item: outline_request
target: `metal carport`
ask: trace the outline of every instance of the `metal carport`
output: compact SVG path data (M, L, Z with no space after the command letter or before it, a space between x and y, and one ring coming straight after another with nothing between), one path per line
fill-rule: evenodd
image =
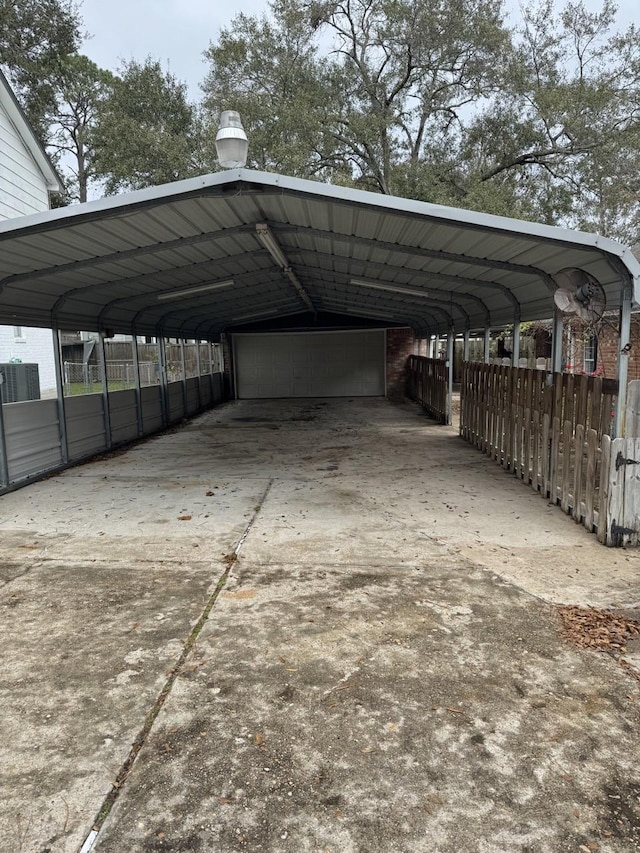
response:
M214 340L230 325L254 319L311 311L330 311L407 322L420 334L436 334L549 317L552 310L553 274L564 267L580 267L595 276L605 288L609 309L620 306L625 288L636 303L640 297L640 265L627 247L595 235L263 173L244 171L220 173L0 223L0 321L35 325Z
M550 317L553 313L554 274L567 267L583 268L603 285L609 309L621 308L618 412L623 411L631 305L640 300L640 265L628 248L600 236L259 172L243 170L224 172L0 223L0 323L219 342L225 330L256 321L298 316L308 326L318 315L339 315L412 327L418 338L436 335L466 335L514 323L514 361L517 365L519 322ZM559 368L559 350L556 346L554 369ZM562 320L556 316L556 333Z

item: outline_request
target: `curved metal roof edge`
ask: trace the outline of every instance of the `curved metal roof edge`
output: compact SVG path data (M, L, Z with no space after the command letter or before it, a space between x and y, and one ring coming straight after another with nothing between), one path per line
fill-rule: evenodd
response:
M0 235L34 229L54 223L64 224L66 220L91 218L137 206L196 194L200 191L239 182L261 185L328 199L350 202L379 209L426 217L444 222L501 232L508 235L521 235L555 243L563 243L595 249L619 259L627 270L632 281L634 302L640 303L640 261L634 256L630 247L595 233L587 232L459 208L454 208L422 201L387 195L271 173L240 169L222 171L66 207L29 215L0 222Z

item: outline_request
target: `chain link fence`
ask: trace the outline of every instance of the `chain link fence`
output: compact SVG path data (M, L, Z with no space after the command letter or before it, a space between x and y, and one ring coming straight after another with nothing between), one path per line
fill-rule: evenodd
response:
M94 393L102 391L102 370L100 364L71 362L64 362L64 392L67 396L75 394ZM135 375L135 368L132 362L107 362L106 366L107 380L110 390L122 390L135 388L136 384ZM160 380L159 366L157 362L139 362L141 386L157 385ZM179 370L177 378L181 378ZM168 381L173 381L170 376Z

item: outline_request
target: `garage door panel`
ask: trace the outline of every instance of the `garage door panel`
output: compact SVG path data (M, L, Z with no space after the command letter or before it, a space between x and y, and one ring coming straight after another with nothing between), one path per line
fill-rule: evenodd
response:
M385 347L385 335L383 329L361 332L345 332L290 334L238 335L234 337L238 398L374 396L384 395Z

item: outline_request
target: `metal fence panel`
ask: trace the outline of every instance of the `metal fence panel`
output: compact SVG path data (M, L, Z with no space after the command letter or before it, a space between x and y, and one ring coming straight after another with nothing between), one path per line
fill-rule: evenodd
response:
M207 408L212 402L213 397L212 392L212 380L211 376L207 374L200 377L200 397L202 408Z
M224 377L222 373L216 373L212 376L213 394L213 403L217 404L224 400Z
M90 394L70 397L66 399L65 404L67 427L67 434L70 459L77 459L106 449L106 438L103 409L103 398L101 394Z
M112 442L116 444L136 439L139 435L138 430L136 395L135 391L126 390L109 393L110 422L111 426Z
M181 420L185 415L184 409L183 388L182 381L177 382L172 382L168 384L169 419L171 423Z
M197 413L199 410L198 385L198 378L191 378L187 380L187 413L190 415Z
M62 457L57 400L39 400L4 405L3 409L10 484L57 467L62 464Z
M150 386L141 388L141 398L143 429L145 435L150 434L163 428L162 409L161 390L160 386Z

